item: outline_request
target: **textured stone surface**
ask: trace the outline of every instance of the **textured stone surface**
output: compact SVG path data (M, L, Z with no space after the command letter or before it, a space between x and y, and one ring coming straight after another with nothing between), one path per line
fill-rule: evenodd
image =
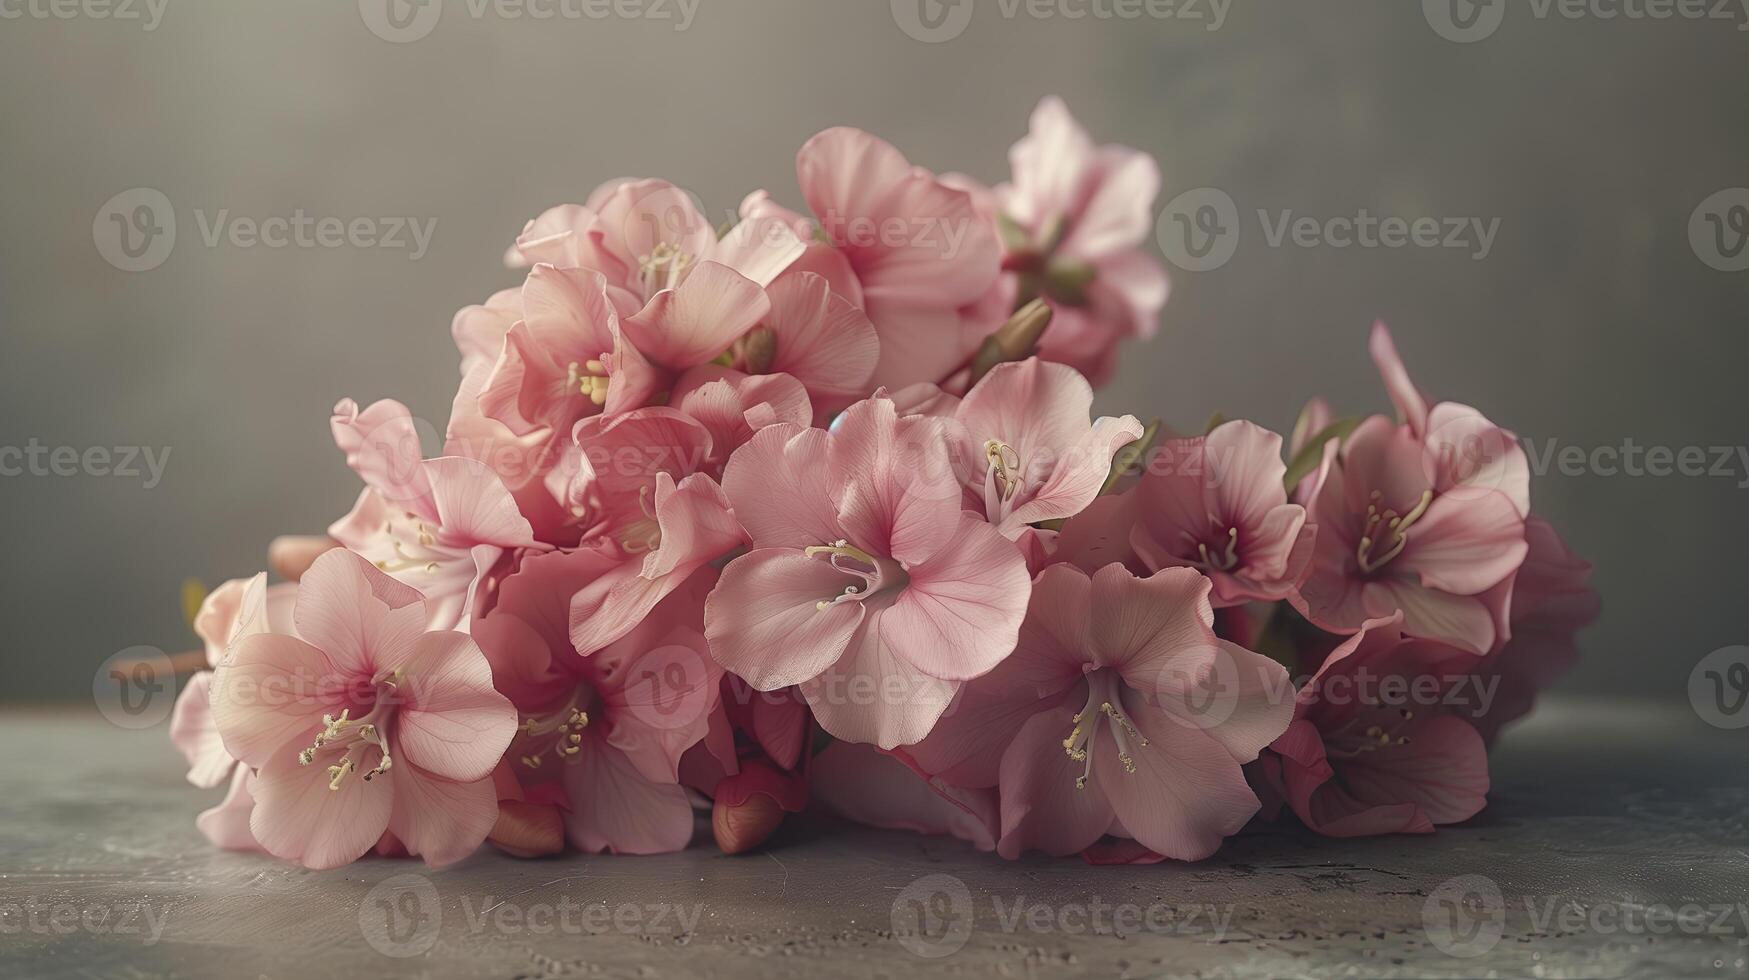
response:
M464 977L949 977L1578 976L1728 977L1749 975L1749 775L1743 765L1749 732L1715 732L1686 713L1628 703L1557 703L1507 736L1497 756L1494 803L1481 819L1426 839L1322 840L1284 829L1248 833L1202 864L1094 869L1074 860L1005 862L950 840L852 829L819 818L793 828L768 852L724 858L705 842L682 854L650 858L581 857L525 862L487 852L440 874L411 863L371 860L323 874L208 848L190 823L209 795L188 788L162 729L124 733L94 716L22 712L0 722L8 751L0 770L0 977ZM1449 919L1440 900L1469 888L1468 913ZM1500 890L1493 906L1478 881L1479 874Z

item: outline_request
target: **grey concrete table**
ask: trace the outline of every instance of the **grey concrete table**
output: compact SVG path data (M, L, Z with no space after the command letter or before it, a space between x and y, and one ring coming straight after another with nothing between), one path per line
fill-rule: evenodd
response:
M1506 737L1496 756L1494 803L1480 819L1431 837L1333 841L1281 829L1248 833L1202 864L1093 868L1074 860L1005 862L951 840L844 827L823 818L799 822L766 852L726 858L706 844L658 858L574 857L526 862L486 852L437 874L405 861L368 860L324 874L207 847L190 822L211 796L188 788L162 728L124 732L92 714L9 712L0 729L0 977L402 978L709 977L1601 976L1728 977L1749 975L1749 733L1710 730L1690 713L1640 704L1555 702Z

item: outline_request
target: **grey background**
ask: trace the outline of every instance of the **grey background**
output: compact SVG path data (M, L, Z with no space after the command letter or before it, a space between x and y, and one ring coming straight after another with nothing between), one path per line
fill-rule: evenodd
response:
M497 260L524 219L616 175L662 175L692 188L716 214L759 185L794 204L793 152L817 129L847 123L887 136L921 165L997 180L1038 96L1059 92L1097 137L1143 148L1160 158L1168 197L1206 185L1227 190L1247 217L1238 255L1212 273L1177 272L1158 340L1131 349L1100 407L1195 425L1215 410L1285 429L1307 395L1325 392L1344 412L1388 409L1363 345L1374 317L1392 322L1411 369L1430 395L1467 401L1530 438L1578 446L1743 444L1743 318L1749 276L1706 267L1688 244L1689 215L1714 191L1749 185L1743 93L1749 89L1749 35L1720 22L1537 19L1516 2L1494 37L1468 46L1441 39L1416 2L1234 3L1219 31L1189 20L1036 19L981 1L960 38L926 45L901 32L885 0L705 0L686 32L672 21L476 19L456 0L427 38L391 45L368 31L353 1L171 0L156 30L115 20L0 19L0 445L171 447L163 483L116 477L0 477L6 700L80 700L104 657L135 644L191 648L176 597L183 577L214 582L259 569L270 535L320 529L347 508L358 486L328 438L326 414L338 397L396 397L440 423L457 375L447 328L453 311L517 280ZM1715 647L1749 641L1744 602L1749 516L1742 463L1729 478L1540 475L1534 503L1596 567L1606 610L1566 688L1681 698L1692 664ZM1485 262L1463 251L1266 248L1255 209L1325 216L1357 213L1501 219L1499 238ZM206 247L194 214L438 218L431 251L415 263L405 250ZM108 266L93 244L92 220L111 195L137 186L162 190L177 210L178 245L162 267L135 275Z

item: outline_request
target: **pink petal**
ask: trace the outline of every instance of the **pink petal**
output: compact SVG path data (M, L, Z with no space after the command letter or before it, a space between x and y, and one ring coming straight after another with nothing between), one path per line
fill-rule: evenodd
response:
M409 854L419 856L430 866L439 867L455 863L473 854L493 829L499 815L498 794L491 778L460 782L448 780L412 765L397 765L390 770L394 791L394 806L388 829L405 847Z
M873 744L885 749L916 743L927 736L955 696L958 685L923 673L892 648L887 641L884 614L891 610L870 608L842 658L815 677L801 683L800 688L821 727L840 740Z
M650 782L622 753L603 744L599 739L584 739L584 749L565 770L564 783L571 806L564 818L568 837L577 848L587 853L652 854L683 850L691 840L694 814L684 789L677 784Z
M250 829L250 822L255 803L251 790L256 777L246 766L236 766L225 797L220 804L199 814L195 820L197 828L208 841L220 849L259 852L263 850Z
M1408 531L1408 543L1394 563L1401 565L1403 573L1414 572L1427 587L1460 595L1475 595L1499 583L1519 567L1527 551L1523 520L1505 494L1491 492L1472 499L1437 496L1424 514Z
M494 687L490 664L471 637L454 631L432 631L419 636L396 667L402 671L407 703L399 710L395 734L401 751L411 763L439 778L465 782L486 778L503 756L518 727L517 711Z
M826 461L831 438L825 430L780 424L762 429L732 456L724 472L723 488L735 505L735 514L756 547L802 548L830 543L841 537Z
M1385 579L1367 583L1360 592L1369 618L1388 616L1398 609L1403 612L1405 632L1418 637L1442 641L1480 655L1490 652L1497 642L1498 633L1494 618L1486 603L1475 597L1454 595L1398 579Z
M715 358L766 316L771 306L760 286L724 265L702 261L677 288L658 292L643 310L622 322L625 336L646 358L671 370L682 371Z
M1447 824L1465 821L1484 808L1490 783L1485 744L1475 729L1462 719L1449 715L1428 716L1403 730L1410 743L1357 757L1338 767L1344 784L1357 799L1377 805L1410 802L1434 824Z
M1400 418L1418 438L1426 433L1428 424L1428 408L1426 400L1414 384L1396 348L1388 327L1382 321L1374 324L1369 342L1369 350Z
M930 834L949 834L971 842L981 850L993 850L997 819L993 794L983 794L988 810L982 817L943 797L930 784L893 757L882 754L870 746L836 742L814 759L810 777L814 797L841 816L871 826Z
M876 331L866 314L842 296L833 292L825 279L809 271L782 276L767 289L772 307L765 323L775 335L776 352L769 370L793 375L814 395L829 399L849 399L866 392L881 351Z
M989 672L1013 650L1031 590L1024 556L992 526L966 514L955 532L930 559L909 569L910 581L882 618L883 642L897 655L925 673L946 680L967 680Z
M838 522L852 542L871 553L909 563L923 562L933 556L957 530L961 520L959 483L952 473L945 420L916 416L899 418L891 401L875 397L855 404L834 423L827 458L831 494L838 507Z
M1173 723L1162 712L1152 711L1126 698L1125 711L1149 743L1132 749L1136 770L1133 774L1115 766L1095 766L1095 781L1111 804L1128 835L1158 853L1177 860L1200 860L1214 854L1224 838L1237 832L1259 810L1259 803L1230 752L1209 734ZM1100 762L1114 760L1117 746L1096 740L1089 748ZM1100 739L1109 740L1109 728L1100 728Z
M840 658L864 617L864 604L855 601L831 602L854 580L822 560L806 557L796 550L759 548L730 562L706 603L705 630L714 660L761 691L776 690L815 677Z
M532 527L522 515L515 500L494 471L479 461L458 457L444 457L428 461L424 464L444 543L454 546L489 544L504 548L531 547L535 544Z
M426 614L420 592L389 577L353 551L337 549L318 557L301 581L293 615L298 635L322 651L338 669L369 675L371 650L398 648L423 631Z
M226 750L223 739L213 719L210 701L212 671L202 671L191 676L179 693L172 713L169 732L172 741L191 766L186 777L191 784L204 788L215 787L230 777L238 763Z
M1076 789L1076 779L1082 775L1083 764L1066 756L1061 741L1072 730L1075 707L1066 706L1038 713L1021 726L1001 763L1001 833L997 850L1003 857L1014 858L1033 848L1058 857L1079 852L1098 840L1113 823L1114 811L1106 796L1090 783L1085 789Z
M250 823L252 833L264 849L275 856L319 871L342 866L366 854L387 830L397 794L388 780L366 782L356 774L339 782L337 789L329 789L330 777L324 765L300 765L295 750L272 755L261 768L252 790L256 800Z
M346 457L347 463L368 486L387 500L429 516L426 501L429 490L422 467L423 451L415 422L406 406L391 400L378 401L362 411L352 399L343 399L334 408L330 424L334 439Z
M257 769L278 758L293 759L307 743L292 744L326 712L343 708L345 683L352 675L340 672L321 650L295 637L276 634L257 634L241 639L212 676L210 696L212 719L223 738L225 750L240 761Z

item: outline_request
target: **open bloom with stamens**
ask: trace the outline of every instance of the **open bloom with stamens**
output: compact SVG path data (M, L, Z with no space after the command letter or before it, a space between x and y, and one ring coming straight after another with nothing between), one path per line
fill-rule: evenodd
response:
M1186 565L1202 571L1214 583L1210 598L1216 606L1284 599L1294 591L1311 560L1314 528L1308 525L1304 507L1287 502L1280 436L1247 421L1236 420L1219 425L1204 437L1168 440L1153 453L1135 490L1137 523L1129 539L1133 549L1149 569Z
M1465 821L1485 805L1489 779L1484 742L1471 723L1444 707L1450 683L1476 664L1475 656L1441 643L1405 638L1402 613L1366 622L1356 634L1326 656L1313 678L1299 691L1293 723L1272 746L1261 769L1305 825L1322 834L1342 837L1394 833L1429 833L1437 825ZM1433 697L1412 695L1430 690L1441 692Z
M1312 520L1318 528L1310 571L1293 600L1297 608L1320 627L1342 633L1357 631L1366 622L1403 610L1405 633L1456 645L1479 655L1494 650L1510 635L1506 615L1511 578L1526 555L1525 517L1528 512L1528 468L1514 438L1470 409L1446 403L1426 413L1419 395L1409 384L1382 325L1374 331L1373 351L1406 420L1399 424L1375 415L1360 423L1311 483L1307 496Z
M351 511L328 529L331 536L373 563L377 569L421 592L435 629L466 628L470 609L491 571L510 549L537 548L532 527L497 474L484 463L464 457L421 458L417 431L406 407L384 399L362 410L350 398L337 404L331 423L336 441L367 486Z
M839 738L888 748L917 741L929 732L961 683L989 671L1009 653L1025 610L1029 585L1023 557L992 525L961 511L961 488L950 471L945 419L898 416L891 401L875 397L852 406L829 431L783 423L762 429L731 458L723 482L754 549L730 563L706 607L706 633L716 660L762 692L797 684L823 728Z
M709 568L659 603L630 633L586 657L579 654L570 641L569 612L572 595L618 565L610 555L585 550L531 557L505 583L492 610L474 624L473 633L491 663L495 684L517 707L521 723L506 760L524 786L557 785L562 791L566 836L575 847L586 852L655 853L685 848L693 829L691 804L677 777L680 757L703 737L717 702L722 673L711 660L700 627L704 594L715 580Z
M1024 361L997 365L958 403L954 416L959 425L956 460L965 471L966 509L981 513L1006 536L1016 540L1029 524L1076 515L1098 496L1117 450L1140 437L1144 429L1134 416L1089 418L1093 399L1092 387L1073 368L1030 358Z
M512 253L512 263L542 262L597 271L603 278L606 298L622 318L619 327L630 346L658 372L657 391L667 387L678 373L722 356L773 312L765 289L804 252L804 244L785 221L750 217L720 236L689 194L664 180L626 180L598 188L587 204L556 207L529 224ZM610 414L646 401L608 405Z
M1140 579L1117 563L1090 574L1060 563L1038 574L1016 651L989 675L967 684L954 708L927 739L907 751L921 770L952 786L999 788L1001 823L998 852L1010 858L1032 848L1059 855L1081 852L1108 833L1133 839L1160 854L1189 861L1207 857L1260 808L1241 770L1286 728L1293 710L1286 671L1274 661L1215 637L1208 580L1192 569L1170 568Z
M637 348L626 342L620 318L609 296L608 282L600 272L538 264L530 272L520 294L521 318L504 333L494 364L484 378L476 398L480 413L503 424L515 436L539 437L549 447L568 438L577 420L603 412L620 412L647 403L660 381ZM469 324L491 322L484 312L471 316Z
M497 795L490 776L516 731L516 709L492 687L491 667L466 633L426 629L429 614L418 592L392 579L349 550L337 549L319 557L299 584L293 615L296 634L258 633L239 638L214 673L211 705L226 748L237 760L258 770L250 827L258 842L273 855L317 869L343 865L366 853L386 835L435 866L466 858L485 838L497 817Z

